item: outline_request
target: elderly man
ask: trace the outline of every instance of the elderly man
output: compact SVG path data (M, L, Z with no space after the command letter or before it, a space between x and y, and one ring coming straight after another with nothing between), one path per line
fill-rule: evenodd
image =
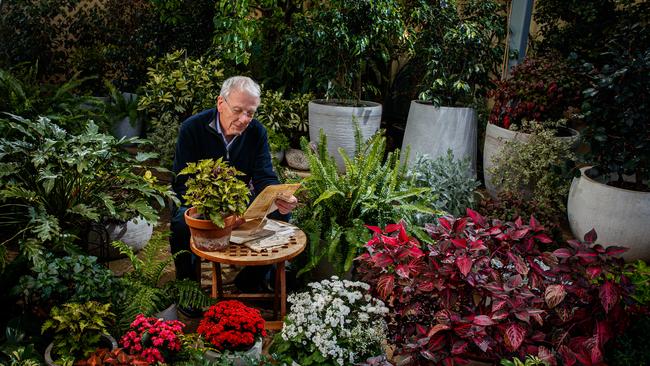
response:
M253 118L260 103L260 86L250 78L242 76L235 76L224 81L216 103L216 108L209 109L192 116L182 123L177 140L173 168L173 172L177 175L188 163L210 158L216 159L221 157L233 166L245 174L241 179L248 183L254 196L267 186L280 183L273 170L267 134L261 123ZM182 205L172 211L170 246L173 254L189 247L190 233L182 215L188 209L183 198L186 191L187 176L176 176L173 183L173 188ZM235 282L238 287L243 287L247 290L260 290L266 287L265 281L269 276L269 268L249 267L237 277ZM198 280L196 266L199 260L194 255L185 254L177 256L175 262L177 279L188 278ZM286 199L278 199L275 203L282 218L287 219L289 214L297 205L297 198L293 196Z

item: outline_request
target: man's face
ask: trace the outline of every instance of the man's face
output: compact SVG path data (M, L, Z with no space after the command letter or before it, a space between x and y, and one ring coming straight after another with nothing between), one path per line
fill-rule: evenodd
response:
M219 96L217 100L217 108L220 114L219 116L221 128L225 136L230 137L243 133L252 119L260 103L260 99L242 91L235 90L226 98Z

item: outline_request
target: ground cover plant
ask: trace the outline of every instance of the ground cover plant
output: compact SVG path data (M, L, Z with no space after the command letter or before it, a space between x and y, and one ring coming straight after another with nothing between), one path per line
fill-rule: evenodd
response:
M387 303L390 309L388 320L390 341L397 346L397 353L408 357L413 364L459 364L471 360L480 360L494 363L505 357L534 355L548 362L567 365L582 364L596 364L604 361L603 354L604 346L627 327L629 315L639 308L632 298L629 278L623 273L622 260L612 256L622 253L625 248L595 245L596 235L592 230L583 240L572 240L552 251L545 250L552 242L544 227L532 217L527 224L520 219L510 222L488 219L469 209L466 217L439 219L438 225L427 225L426 230L436 243L423 245L416 239L407 235L404 223L388 225L385 229L370 227L375 236L365 245L368 251L359 257L361 278L370 284L374 294Z

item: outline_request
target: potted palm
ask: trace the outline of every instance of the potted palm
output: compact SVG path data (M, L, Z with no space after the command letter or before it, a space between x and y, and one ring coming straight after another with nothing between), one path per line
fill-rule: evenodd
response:
M411 102L402 147L403 152L409 145L411 149L411 164L420 154L426 154L434 159L447 154L450 148L456 159L470 158L471 162L471 174L475 175L477 144L477 117L476 108L483 103L490 85L490 73L494 73L503 53L501 40L506 36L502 25L505 21L500 2L491 0L452 1L439 2L421 2L412 12L413 27L420 30L415 32L413 65L424 73L418 85L419 99Z
M631 249L623 255L626 260L650 259L650 227L647 222L650 215L650 125L648 121L650 93L650 49L647 35L641 22L629 19L608 42L609 48L602 56L608 60L602 67L595 68L591 74L592 86L584 91L585 100L583 107L587 127L584 135L590 149L583 154L584 161L590 165L581 169L581 175L573 180L570 190L567 207L570 227L575 236L579 237L593 228L598 232L598 243L617 243ZM642 12L632 11L630 15L635 16Z
M222 250L229 245L230 236L232 229L238 221L238 217L246 211L250 193L246 184L238 178L242 173L220 158L216 159L203 159L196 163L190 163L178 174L183 175L191 175L186 184L188 190L184 196L187 203L193 206L184 213L185 220L189 227L195 246L202 250L209 251Z

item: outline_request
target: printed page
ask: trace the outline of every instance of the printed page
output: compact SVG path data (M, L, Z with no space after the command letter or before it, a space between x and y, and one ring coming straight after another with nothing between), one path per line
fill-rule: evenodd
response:
M265 218L268 213L272 212L272 208L274 208L274 201L280 197L291 197L300 186L299 182L295 184L287 184L269 185L258 195L248 208L242 217L248 221L261 218Z

